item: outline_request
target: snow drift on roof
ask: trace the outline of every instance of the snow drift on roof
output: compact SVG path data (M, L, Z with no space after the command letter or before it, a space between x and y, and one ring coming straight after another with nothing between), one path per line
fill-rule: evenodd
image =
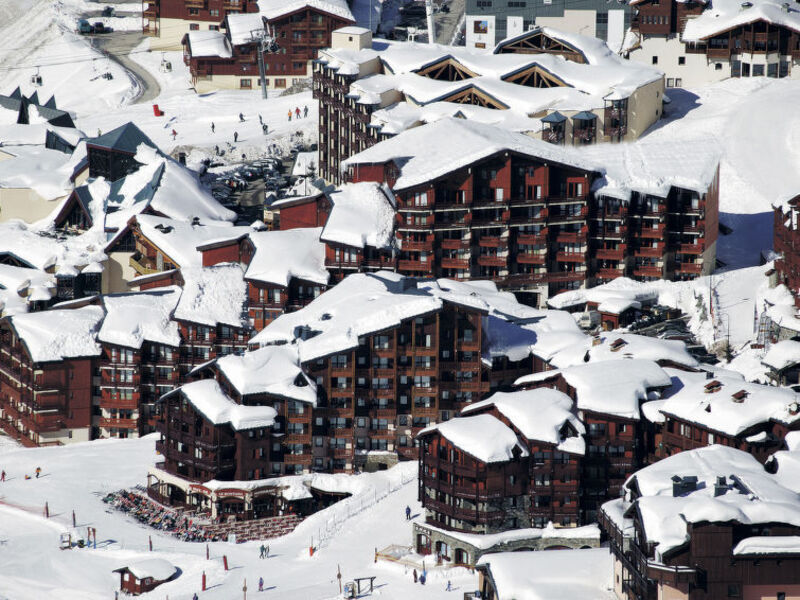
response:
M514 431L492 415L486 414L457 418L425 428L419 432L418 438L437 431L451 443L484 463L504 462L513 458L515 448L519 450L519 456L527 456L528 452L518 440Z
M179 347L180 337L177 323L171 321L171 316L181 294L180 288L170 287L146 292L107 295L102 297L106 314L98 335L99 341L139 350L145 341Z
M762 385L745 381L742 379L716 373L714 379L721 387L716 391L711 393L708 387L710 380L703 379L698 381L694 379L683 381L683 385L675 394L668 398L661 409L665 413L731 436L736 436L757 425L765 424L772 420L788 424L794 423L800 419L798 411L798 395L789 389Z
M98 330L105 313L101 307L91 305L74 309L57 309L12 316L9 321L28 350L34 362L58 361L70 358L96 356L100 355L100 347L96 340Z
M192 57L209 57L232 58L232 52L231 43L223 32L210 30L208 31L188 31L188 37L189 45Z
M784 0L751 0L747 8L741 0L714 0L714 2L699 15L688 19L681 38L685 42L697 42L740 26L758 21L764 21L770 24L786 27L800 33L800 12L791 5L788 11L783 8Z
M287 287L293 278L320 284L327 284L330 275L325 266L325 244L319 240L323 228L298 228L298 229L255 232L250 233L250 239L256 249L245 275L246 279Z
M208 267L192 267L180 269L184 282L180 299L174 312L174 317L180 320L213 326L220 324L243 328L247 323L245 305L247 297L247 287L244 281L242 269L239 264L223 263Z
M582 454L585 450L584 440L579 437L563 437L562 432L568 423L578 436L585 434L585 427L573 412L574 403L570 397L557 390L545 388L512 392L497 392L485 400L469 405L461 411L466 415L481 411L493 406L511 422L528 440L545 442L557 445L567 442L570 449L558 447L562 450ZM571 447L577 447L577 452Z
M231 44L235 46L254 42L253 32L264 32L264 24L262 16L257 13L241 13L239 14L229 14L226 19Z
M733 555L753 555L776 554L782 555L791 554L800 554L800 536L755 536L742 539L733 549Z
M640 470L626 482L627 489L637 489L642 494L635 502L642 520L646 540L657 544L656 550L657 558L689 541L686 523L709 522L736 522L744 524L757 524L774 522L800 526L800 502L795 492L782 486L777 477L766 472L761 464L749 453L721 445L713 445L700 449L681 452ZM698 485L695 491L687 491L678 497L673 496L673 476L697 476ZM724 493L715 497L715 486L718 477L725 477Z
M135 578L141 580L145 578L151 578L157 581L165 581L171 578L177 570L176 567L166 560L157 558L139 560L131 563L126 566L116 570L121 570L126 568L133 574Z
M306 7L328 13L354 22L355 20L346 0L258 0L260 14L268 20L272 20L291 13Z
M763 364L777 371L779 371L796 364L800 362L800 342L792 340L784 340L772 345L762 359Z
M237 391L240 395L259 394L268 394L305 402L316 405L316 385L305 375L300 367L296 349L291 346L270 346L246 353L242 356L229 355L216 360L217 368Z
M349 247L362 248L366 246L385 250L391 246L395 221L395 209L391 192L379 184L371 182L360 183L347 184L329 195L333 205L328 219L320 237L324 241L342 244Z
M653 361L631 359L619 361L603 361L577 365L558 370L523 376L516 381L515 386L535 382L561 375L568 384L576 390L577 404L580 409L632 419L640 419L640 403L648 399L648 391L654 388L664 388L670 386L672 382L668 374Z
M688 353L686 344L678 340L669 340L633 334L621 333L606 333L600 339L600 344L592 345L588 350L591 361L633 358L655 361L667 361L693 368L699 365L698 361Z
M500 598L512 598L516 600L552 600L556 598L572 598L584 600L616 600L613 590L613 557L607 548L563 550L555 552L541 552L527 551L484 554L476 564L488 566Z
M186 384L167 394L182 393L190 403L214 425L230 424L235 431L257 428L272 427L277 413L272 407L264 406L251 406L239 405L227 396L220 387L216 380L208 379Z

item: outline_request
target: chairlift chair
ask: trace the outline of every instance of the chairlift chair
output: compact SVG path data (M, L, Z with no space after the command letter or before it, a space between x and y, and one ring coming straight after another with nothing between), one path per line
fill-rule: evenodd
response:
M31 83L36 86L42 86L43 81L41 76L39 72L39 68L37 66L37 70L35 74L31 76Z

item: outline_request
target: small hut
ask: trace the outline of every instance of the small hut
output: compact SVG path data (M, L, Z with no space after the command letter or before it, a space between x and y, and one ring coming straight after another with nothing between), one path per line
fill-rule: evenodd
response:
M136 595L148 592L165 582L175 578L178 569L169 562L163 559L154 558L134 562L113 571L120 573L120 590L129 594Z

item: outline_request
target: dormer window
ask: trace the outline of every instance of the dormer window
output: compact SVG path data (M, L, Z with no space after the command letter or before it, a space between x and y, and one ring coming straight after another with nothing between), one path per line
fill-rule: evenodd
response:
M704 385L704 393L713 393L717 392L721 389L723 384L717 380L713 380Z

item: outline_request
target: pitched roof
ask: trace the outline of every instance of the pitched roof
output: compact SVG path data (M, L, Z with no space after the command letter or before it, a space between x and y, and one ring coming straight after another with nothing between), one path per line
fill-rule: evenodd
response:
M153 148L158 148L135 124L129 122L111 131L97 137L88 139L86 144L101 148L135 154L139 146L143 143Z

